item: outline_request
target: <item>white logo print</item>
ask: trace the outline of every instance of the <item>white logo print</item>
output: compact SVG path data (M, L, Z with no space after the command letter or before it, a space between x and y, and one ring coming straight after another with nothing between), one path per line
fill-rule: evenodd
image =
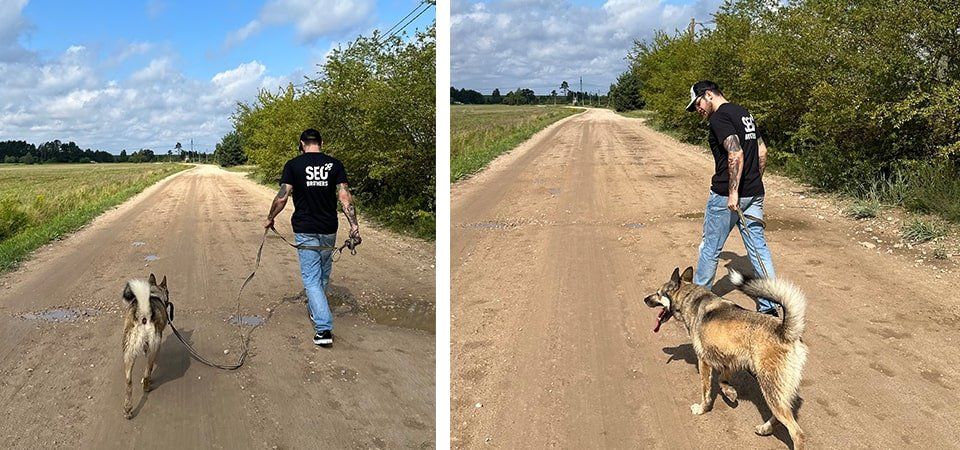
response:
M321 166L306 166L306 186L328 186L329 184L327 180L334 164L328 163Z
M741 117L742 123L743 123L745 128L745 132L749 133L755 131L755 121L753 117L751 116Z

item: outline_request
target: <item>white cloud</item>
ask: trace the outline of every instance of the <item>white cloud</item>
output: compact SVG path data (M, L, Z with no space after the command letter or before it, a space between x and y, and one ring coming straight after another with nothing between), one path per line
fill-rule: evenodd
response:
M166 57L162 57L153 60L145 67L132 74L131 80L140 83L159 81L169 79L177 75L170 59Z
M267 27L293 25L298 39L303 43L311 43L323 36L341 36L370 22L375 11L375 0L269 0L260 11L258 18L252 20L240 29L228 33L223 46L226 51L230 49L262 31Z
M693 0L687 4L669 4L660 0L608 0L599 7L578 6L564 0L513 1L506 0L483 3L472 0L454 0L451 12L451 81L454 86L479 90L488 93L498 87L503 93L521 87L533 88L538 94L547 94L566 79L574 90L579 88L579 76L583 77L585 91L604 93L626 67L625 57L632 47L635 39L650 39L658 28L670 33L688 23L692 16L703 22L715 10L722 0Z
M0 62L18 61L32 56L32 53L26 50L18 41L21 34L31 27L21 14L23 9L27 5L27 0L2 0L0 3Z

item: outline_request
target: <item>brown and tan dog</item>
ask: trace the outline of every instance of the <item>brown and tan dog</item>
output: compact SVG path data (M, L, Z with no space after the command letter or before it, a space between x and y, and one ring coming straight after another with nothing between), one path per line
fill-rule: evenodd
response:
M129 420L132 416L132 386L131 375L137 355L144 354L147 360L141 384L145 395L150 390L151 376L160 347L163 332L168 322L166 307L169 297L165 276L158 285L154 275L150 274L148 282L138 278L128 281L122 295L127 308L124 321L123 350L126 386L124 408L124 416Z
M711 410L715 396L711 393L713 370L718 370L722 393L733 402L738 395L729 382L732 373L741 370L748 370L754 374L773 415L767 422L756 427L754 432L764 436L772 434L774 425L778 420L786 426L796 449L804 448L804 434L795 419L792 406L797 396L803 367L807 357L807 346L801 341L805 320L805 297L798 288L785 280L759 278L749 279L731 269L730 279L739 289L754 298L763 297L780 304L784 310L782 319L748 310L720 297L692 282L693 268L689 266L681 275L679 269L675 269L670 280L655 293L645 297L644 302L650 307L661 307L654 332L658 331L661 324L674 315L682 322L692 340L698 359L702 385L701 402L691 405L692 414L699 415Z

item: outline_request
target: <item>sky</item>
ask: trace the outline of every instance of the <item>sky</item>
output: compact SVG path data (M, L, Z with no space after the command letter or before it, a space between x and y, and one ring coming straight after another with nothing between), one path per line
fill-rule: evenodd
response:
M627 67L626 56L636 40L650 40L658 29L673 34L676 29L686 29L692 17L701 23L708 22L723 0L583 0L579 1L559 0L451 0L451 82L454 87L472 89L488 94L498 87L503 95L518 88L530 88L540 95L548 95L554 88L559 92L561 81L568 81L572 90L579 89L581 76L584 91L606 93L610 86Z
M316 76L317 67L330 51L376 29L388 30L417 7L421 0L263 0L245 1L115 0L91 2L71 2L59 0L0 0L0 140L24 140L38 145L56 139L76 142L80 147L116 153L148 148L162 154L180 142L188 150L192 138L195 151L211 152L222 136L232 130L231 116L238 101L250 102L261 88L275 91L289 82L301 83L304 76ZM427 28L436 20L433 6L406 28L408 35Z

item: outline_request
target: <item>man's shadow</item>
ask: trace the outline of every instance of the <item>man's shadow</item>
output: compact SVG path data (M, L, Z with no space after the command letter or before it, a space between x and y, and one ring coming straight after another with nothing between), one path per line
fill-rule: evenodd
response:
M191 363L191 358L185 347L180 343L175 334L171 332L165 339L160 349L151 378L150 391L142 394L138 404L132 412L133 417L138 416L150 393L165 383L178 379L184 376ZM181 335L188 344L192 345L191 337L194 331L181 331ZM138 387L140 383L134 383L134 388ZM134 376L139 372L134 371ZM138 373L142 375L142 370Z
M757 276L748 256L742 256L730 251L723 251L720 255L720 259L728 262L724 266L728 271L732 269L744 274ZM723 296L737 289L729 280L729 277L726 273L724 276L716 280L713 286L712 292L719 296Z

